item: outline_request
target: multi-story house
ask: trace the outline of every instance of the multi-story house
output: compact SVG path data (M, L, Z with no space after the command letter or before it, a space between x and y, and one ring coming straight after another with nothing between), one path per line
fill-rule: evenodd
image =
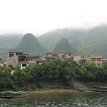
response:
M25 54L22 52L10 52L9 51L8 56L6 63L7 61L7 65L11 65L16 66L19 64L21 66L21 70L22 68L26 68L28 65L33 64L39 64L44 62L45 61L45 57L37 56L30 56L29 54Z
M103 58L100 56L91 56L90 59L91 62L94 63L95 63L96 67L102 67L103 62Z
M58 59L58 55L54 53L46 53L45 58L48 59Z
M89 58L81 55L77 55L79 56L74 56L73 59L77 64L82 65L84 62L85 64L85 61L89 60L87 59Z
M72 53L64 52L66 53L59 53L57 54L60 60L61 59L68 58L72 58Z

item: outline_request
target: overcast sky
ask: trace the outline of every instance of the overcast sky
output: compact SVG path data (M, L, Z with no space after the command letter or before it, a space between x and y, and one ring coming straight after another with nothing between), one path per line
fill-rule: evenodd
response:
M107 0L0 0L0 34L5 33L25 33L30 32L36 34L42 34L48 31L60 28L64 28L69 27L74 28L78 28L82 27L83 28L87 28L91 27L104 23L106 24L107 22Z

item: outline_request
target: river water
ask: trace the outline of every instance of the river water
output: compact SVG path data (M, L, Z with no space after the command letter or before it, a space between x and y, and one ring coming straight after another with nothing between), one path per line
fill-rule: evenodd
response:
M107 107L107 93L76 93L64 92L62 93L43 93L35 94L31 96L26 98L14 99L7 100L5 99L0 99L0 107Z

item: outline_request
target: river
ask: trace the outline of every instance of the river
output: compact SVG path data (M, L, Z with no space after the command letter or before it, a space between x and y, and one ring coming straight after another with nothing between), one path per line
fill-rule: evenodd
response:
M61 93L40 93L36 94L38 93L32 95L32 96L24 98L14 99L8 99L10 100L4 99L0 99L0 107L107 107L107 93L76 93L65 92Z

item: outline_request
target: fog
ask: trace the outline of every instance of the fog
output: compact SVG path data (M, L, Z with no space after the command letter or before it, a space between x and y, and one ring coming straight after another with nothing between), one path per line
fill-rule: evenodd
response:
M105 23L106 25L107 21L107 15L106 11L107 9L107 5L106 7L107 1L105 0L1 0L0 3L0 34L9 33L21 33L26 34L24 33L30 32L36 34L38 36L51 30L58 29L67 28L65 27L76 28L89 28L94 27L100 24Z

